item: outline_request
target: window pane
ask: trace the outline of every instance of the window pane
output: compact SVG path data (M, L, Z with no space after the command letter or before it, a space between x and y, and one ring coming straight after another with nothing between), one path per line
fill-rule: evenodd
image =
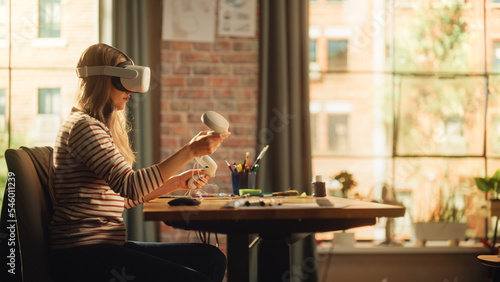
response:
M483 11L483 5L476 5L472 2L438 1L419 1L418 4L412 5L410 10L407 6L396 7L394 14L395 28L394 35L395 59L394 57L395 72L417 72L421 73L434 72L468 73L484 71L484 50Z
M500 73L500 41L493 41L493 45L491 55L492 56L491 63L491 70L489 71L496 73Z
M392 151L392 129L393 125L392 114L391 79L390 75L376 74L358 74L354 73L346 74L322 74L322 80L310 83L311 113L314 109L316 122L313 126L317 137L313 151L319 156L347 155L358 156L390 156ZM342 143L343 149L332 149L337 141Z
M9 1L5 0L0 0L0 70L7 69L9 60L9 55L8 32L9 26L8 24L10 20L9 11ZM6 88L6 86L3 82L8 82L8 76L0 76L0 88Z
M9 21L8 14L8 7L6 1L7 0L0 0L0 40L6 40L8 36L8 19Z
M484 193L480 192L475 185L473 178L485 173L484 159L456 158L396 158L394 175L397 191L408 191L410 195L410 201L406 203L407 213L410 213L413 222L426 222L438 218L445 221L469 222L469 237L484 237L484 217L479 216L480 203L484 200ZM448 203L457 209L450 208L443 212L442 203Z
M61 22L60 21L60 0L39 0L39 37L44 38L55 38L60 37Z
M487 114L488 114L487 119L487 148L486 152L488 157L500 157L500 75L490 75L488 80L490 85L489 88L489 96Z
M484 148L484 114L485 96L484 79L463 77L452 79L445 79L410 77L402 77L400 86L400 96L398 132L397 141L397 155L418 155L422 156L431 155L454 156L482 156Z
M323 1L317 1L309 6L310 39L317 41L317 56L321 71L325 73L329 70L354 71L392 71L392 64L390 60L392 27L390 23L393 14L392 7L388 1L364 1L362 5L358 5L356 1L341 1L334 3ZM340 68L333 69L327 57L332 56L328 52L337 52L336 57L341 63ZM329 51L329 41L340 41L331 45L332 50ZM346 67L348 62L348 70Z

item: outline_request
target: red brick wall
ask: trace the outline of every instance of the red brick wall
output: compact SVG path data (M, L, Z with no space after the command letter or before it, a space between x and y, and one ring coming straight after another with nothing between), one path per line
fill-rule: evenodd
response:
M251 159L256 157L255 153L257 118L258 84L258 39L257 34L254 38L217 37L214 43L177 42L167 41L162 41L161 112L161 134L162 158L167 157L189 141L198 131L208 129L200 120L202 113L208 110L213 110L219 112L229 120L232 134L212 156L219 166L216 177L211 179L209 183L218 185L222 192L231 192L230 172L223 159L227 159L230 163L243 161L246 151L251 152ZM193 162L185 169L192 168Z

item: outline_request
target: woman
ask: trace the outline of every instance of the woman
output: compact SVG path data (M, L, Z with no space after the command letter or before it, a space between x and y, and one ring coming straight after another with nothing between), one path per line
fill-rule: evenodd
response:
M93 75L81 78L77 103L61 127L54 150L54 190L57 198L50 227L53 265L57 279L61 281L222 281L225 270L225 255L212 245L183 243L141 243L125 241L125 228L122 216L123 210L179 189L188 189L187 182L193 171L174 175L195 157L212 154L230 133L216 134L202 131L172 156L153 166L136 171L131 168L135 158L128 140L128 129L124 113L126 104L130 97L130 92L117 89L109 75ZM94 44L84 51L78 63L78 68L94 66L115 66L130 59L122 52L106 44ZM199 190L206 182L208 177L195 182Z

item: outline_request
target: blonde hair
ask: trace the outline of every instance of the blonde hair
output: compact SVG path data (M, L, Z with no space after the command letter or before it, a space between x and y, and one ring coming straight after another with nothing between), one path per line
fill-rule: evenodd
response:
M98 75L96 76L90 76L79 79L79 90L77 94L77 107L89 115L104 123L110 130L114 143L127 162L132 165L135 161L135 155L131 148L130 140L128 135L131 129L130 123L126 120L126 108L121 111L115 110L115 106L111 98L110 91L112 85L110 76ZM116 66L122 59L128 59L127 55L114 47L101 43L88 47L82 54L78 62L77 67L90 66Z

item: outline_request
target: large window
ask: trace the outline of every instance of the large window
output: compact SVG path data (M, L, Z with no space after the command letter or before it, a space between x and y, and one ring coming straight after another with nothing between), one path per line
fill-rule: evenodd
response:
M0 0L0 202L7 175L7 169L4 158L4 153L7 148L18 148L22 146L53 146L62 117L68 114L73 106L77 87L77 79L74 68L82 51L98 40L98 0L86 1L34 0L12 1ZM65 16L61 17L60 11L64 11ZM68 32L61 34L61 29Z
M473 238L485 237L485 226L492 230L491 224L481 216L478 208L484 200L484 196L475 186L473 177L490 175L500 167L500 46L498 38L500 31L500 9L487 1L365 1L362 9L347 0L332 6L327 0L319 0L310 5L310 39L317 41L316 51L318 64L322 66L319 80L311 80L310 85L313 167L313 175L323 175L330 194L339 195L340 184L334 177L344 171L351 174L357 183L348 196L383 202L382 187L388 187L396 192L397 200L407 206L406 218L397 219L394 233L401 239L411 239L413 221L429 221L441 205L450 199L445 195L454 195L452 202L466 213L459 221L467 223L467 236ZM356 234L358 239L383 239L385 235L383 221L376 228L361 228Z

